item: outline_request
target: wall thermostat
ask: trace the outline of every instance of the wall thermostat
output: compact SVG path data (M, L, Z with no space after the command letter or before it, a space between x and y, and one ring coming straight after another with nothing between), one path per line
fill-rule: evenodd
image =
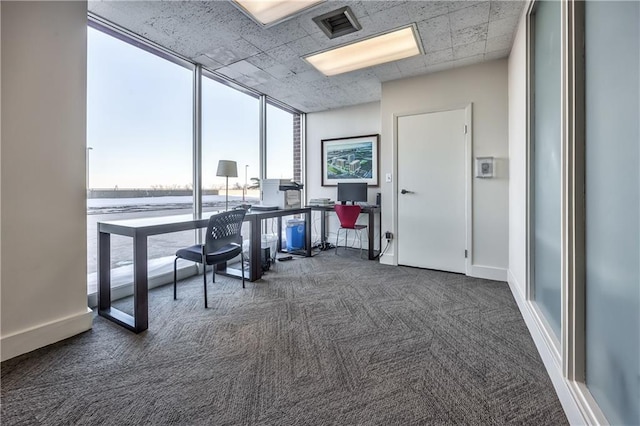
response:
M476 172L475 176L478 178L494 178L494 157L476 157Z

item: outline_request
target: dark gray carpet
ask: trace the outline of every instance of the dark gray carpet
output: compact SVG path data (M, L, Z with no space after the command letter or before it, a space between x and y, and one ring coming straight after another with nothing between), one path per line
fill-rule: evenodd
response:
M223 425L384 425L507 424L560 425L568 423L506 283L474 279L455 274L384 265L357 259L358 252L335 256L331 250L310 259L298 258L287 263L281 262L258 283L248 283L244 291L239 280L217 276L217 283L210 286L209 310L203 308L201 276L179 283L179 300L173 301L171 285L150 292L150 328L138 336L97 316L92 331L2 363L1 373L2 425L152 424Z

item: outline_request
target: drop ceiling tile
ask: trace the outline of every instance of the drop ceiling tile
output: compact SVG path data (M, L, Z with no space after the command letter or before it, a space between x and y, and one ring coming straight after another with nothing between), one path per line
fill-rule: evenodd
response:
M523 11L526 1L520 0L516 0L512 1L491 1L490 18L492 20L496 20L514 16L519 17Z
M289 47L285 45L282 45L275 48L267 50L266 53L277 61L277 63L284 63L295 60L298 60L300 56L294 51Z
M421 35L427 36L432 35L445 33L449 33L451 29L450 23L448 15L443 15L436 17L417 22L417 27Z
M209 57L208 56L203 54L198 56L194 58L194 61L210 69L214 70L223 66L224 65L220 63Z
M488 27L488 23L466 28L452 32L452 43L453 47L477 42L481 41L485 41L487 38Z
M277 65L278 61L266 53L264 52L259 53L259 54L246 58L247 61L252 64L259 68L264 69Z
M245 60L242 60L229 65L228 64L228 68L235 72L237 72L243 75L249 76L261 70L252 64Z
M484 58L486 60L494 60L498 59L507 58L508 57L510 53L510 49L507 49L503 50L499 50L491 52L485 53Z
M454 58L453 51L452 48L445 49L438 51L425 54L425 62L427 67L444 62L452 61Z
M288 43L301 38L305 37L309 35L307 31L302 27L298 20L291 19L275 25L269 28L269 32L280 40L284 44Z
M393 7L373 14L368 14L371 21L379 30L379 32L385 31L397 28L401 26L407 25L408 22L412 22L411 18L403 3Z
M243 58L224 46L220 46L209 51L205 52L206 55L216 61L224 65L228 65L243 59Z
M462 9L458 10L449 14L452 32L453 31L459 30L481 24L488 23L490 6L489 2L484 2Z
M433 52L441 50L452 47L452 39L451 34L447 32L447 33L438 34L433 36L427 36L426 39L422 39L425 53Z
M318 42L311 36L307 35L307 36L289 43L286 45L291 49L300 57L307 55L311 53L316 52L322 49L322 45Z
M486 51L487 53L500 50L510 49L512 45L512 37L511 33L506 35L500 36L488 39L487 38Z
M266 29L260 28L253 22L250 24L236 30L240 36L251 44L264 51L272 49L285 43Z
M408 14L416 20L424 20L440 16L447 16L449 9L448 4L451 2L445 1L408 1L405 5Z
M406 1L376 1L372 0L370 1L368 0L363 2L364 7L368 15L372 15L391 8L402 5Z
M475 1L477 0L454 0L456 1L451 1L447 2L449 12L453 12L462 9L477 5L484 2L487 2L487 0Z
M226 76L232 79L236 79L242 76L242 74L235 70L231 69L227 66L215 70L217 72Z
M264 71L265 71L274 77L278 79L284 78L290 76L294 74L291 70L283 65L278 64L271 67L265 68Z
M488 33L487 38L492 38L508 34L512 34L515 30L518 23L518 16L513 16L502 19L490 21L488 27Z
M453 52L454 60L458 60L479 55L483 55L485 52L485 41L481 41L472 43L453 47Z
M250 76L244 75L240 75L242 76L236 78L236 81L249 87L254 87L266 83L274 78L266 73L262 74L256 73Z
M322 74L319 72L315 70L310 70L295 75L301 81L306 83L307 82L315 81L320 80L327 78Z
M290 69L293 72L297 74L300 73L310 70L315 68L308 63L304 60L299 58L283 63L283 65Z
M407 76L434 72L463 65L507 56L525 1L406 1L332 0L321 4L299 16L268 28L259 27L228 1L90 1L88 7L90 11L154 42L203 64L208 68L307 112L377 100L380 95L380 82L394 80ZM340 45L408 24L416 21L426 54L419 59L390 63L329 78L323 77L300 56ZM338 8L348 4L364 27L361 31L329 41L313 21L313 17ZM484 52L480 47L486 38ZM489 23L485 29L480 25Z

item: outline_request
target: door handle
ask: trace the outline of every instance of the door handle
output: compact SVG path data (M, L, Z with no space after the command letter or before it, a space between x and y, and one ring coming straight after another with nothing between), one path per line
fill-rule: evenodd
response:
M412 194L415 192L407 190L406 189L402 189L401 192L401 194Z

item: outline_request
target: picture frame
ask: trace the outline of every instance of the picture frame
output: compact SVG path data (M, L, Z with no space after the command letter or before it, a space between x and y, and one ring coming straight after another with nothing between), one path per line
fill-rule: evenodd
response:
M358 183L365 183L369 186L375 187L379 185L379 134L365 135L321 140L322 186L335 186L339 183L347 182Z

